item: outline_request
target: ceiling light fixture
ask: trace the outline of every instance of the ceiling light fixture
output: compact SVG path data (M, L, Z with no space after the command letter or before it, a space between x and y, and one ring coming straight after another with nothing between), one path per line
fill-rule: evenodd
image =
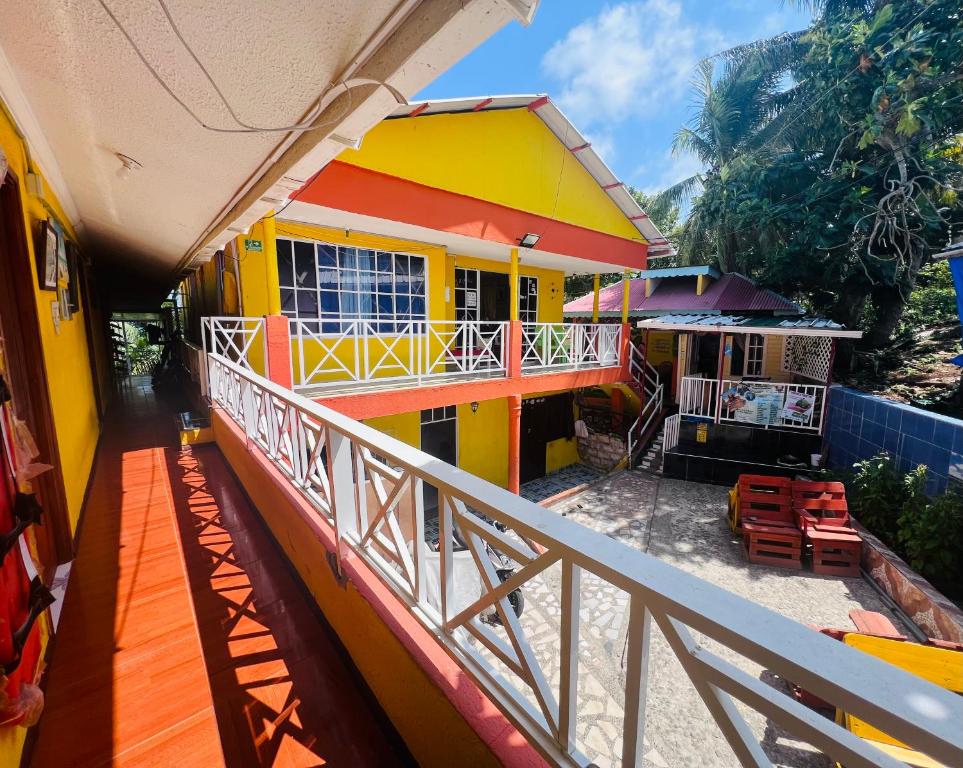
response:
M532 233L527 233L518 240L520 247L528 248L532 248L536 245L540 238L540 235Z
M133 170L139 170L143 168L142 164L129 156L118 152L114 154L120 161L122 165L116 172L117 177L122 180L128 180Z

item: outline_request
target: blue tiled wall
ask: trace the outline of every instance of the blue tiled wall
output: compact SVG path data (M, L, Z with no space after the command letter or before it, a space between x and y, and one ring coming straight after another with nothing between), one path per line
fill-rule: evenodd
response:
M885 450L895 457L901 470L907 471L921 464L927 465L929 476L926 490L931 496L945 492L950 475L963 479L963 421L932 413L910 406L840 386L833 386L830 390L826 439L829 447L828 466L847 470L854 463Z

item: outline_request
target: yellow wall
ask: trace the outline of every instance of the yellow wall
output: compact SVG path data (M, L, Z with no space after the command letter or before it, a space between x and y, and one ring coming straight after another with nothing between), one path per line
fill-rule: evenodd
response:
M508 401L506 397L479 402L479 407L477 413L472 413L470 404L457 405L458 429L458 445L459 467L502 487L508 486Z
M12 254L16 258L23 257L29 260L52 411L60 456L41 456L41 461L59 464L64 480L71 534L75 532L98 439L100 426L96 408L93 377L89 365L88 344L83 315L84 307L68 321L61 320L59 334L55 333L50 304L58 298L56 292L39 290L34 239L37 222L49 218L50 214L41 201L28 195L26 189L28 161L25 147L4 109L0 109L0 148L19 184L29 254ZM20 727L0 727L0 765L16 766L19 762L27 730ZM62 209L44 180L47 201L59 222L66 228L68 237L76 241L76 235ZM43 630L42 641L46 646L47 633Z
M421 442L420 410L408 413L386 416L363 420L364 423L413 447L420 448Z
M591 176L536 115L524 108L454 114L425 115L384 121L367 133L361 150L346 150L337 158L342 161L425 185L501 204L513 208L633 240L642 240L641 235Z
M275 226L278 237L320 241L335 244L420 255L426 257L428 314L430 320L455 320L454 275L457 267L509 274L509 263L450 254L443 247L383 236L280 221L276 221ZM278 291L277 283L270 279L267 261L276 258L274 251L263 244L262 251L247 251L244 237L236 240L243 301L242 314L251 318L268 314L271 294ZM522 265L519 274L538 278L538 321L543 322L561 322L564 299L564 274L560 271ZM371 341L368 346L369 363L373 365L382 358L396 366L395 355L405 364L417 359L408 342L404 340L396 343ZM356 357L364 354L363 346L356 348L353 338L347 337L337 342L335 353L338 362L350 370L356 370ZM347 373L331 358L311 380L316 384L344 380ZM304 370L311 372L322 358L323 353L319 343L308 340L305 344ZM300 349L292 344L292 357L296 382L300 380ZM394 369L379 370L379 376L405 375L400 364ZM441 341L434 341L431 347L432 360L437 359L442 350ZM263 235L257 224L249 237L258 239ZM337 341L330 338L325 341L329 345Z
M72 532L76 529L100 428L88 355L87 338L82 313L76 312L69 321L61 320L59 334L55 333L50 304L58 298L56 292L39 290L34 239L37 222L49 218L50 214L39 199L26 195L27 160L24 146L4 113L0 110L0 145L20 185L21 203L24 211L30 263L54 422L60 457L42 457L41 461L57 461L62 469ZM76 236L57 200L53 197L45 181L46 198L56 217L67 230L68 237L76 241Z

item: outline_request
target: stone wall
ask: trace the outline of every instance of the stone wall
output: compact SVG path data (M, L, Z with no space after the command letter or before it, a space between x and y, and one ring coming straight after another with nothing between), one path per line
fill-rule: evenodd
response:
M840 386L833 386L830 390L828 405L826 439L828 446L828 466L838 469L850 469L853 463L885 451L894 456L900 469L905 472L923 463L928 467L927 493L932 496L944 493L951 477L963 479L963 421L922 410L908 405Z
M577 438L578 452L581 462L593 468L606 473L611 470L626 457L627 447L625 440L617 436L609 434L590 432L588 436Z

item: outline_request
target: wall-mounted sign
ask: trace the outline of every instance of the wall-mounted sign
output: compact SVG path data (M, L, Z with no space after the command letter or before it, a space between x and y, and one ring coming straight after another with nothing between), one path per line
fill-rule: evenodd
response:
M699 423L696 428L696 441L703 444L707 443L708 437L708 425L704 423Z
M473 308L477 307L477 291L471 290L467 290L465 293L465 304L466 308Z
M797 391L789 391L786 396L785 405L782 414L785 419L807 422L812 418L815 404L815 396L806 393Z
M263 252L263 241L256 239L245 239L244 243L246 251L253 252Z

